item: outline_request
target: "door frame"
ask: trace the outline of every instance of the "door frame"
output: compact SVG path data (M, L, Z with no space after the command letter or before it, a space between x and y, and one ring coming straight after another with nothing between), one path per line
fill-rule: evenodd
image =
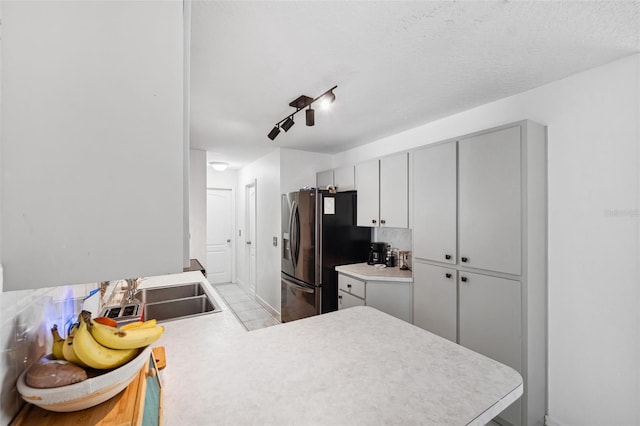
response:
M257 296L258 278L257 270L258 246L257 212L258 208L257 199L257 178L245 185L245 252L246 264L248 273L246 289L255 296ZM250 237L250 233L248 231L252 225L254 237L250 244L253 245L255 255L252 263L251 254L251 246L246 244ZM250 188L253 188L253 204L254 208L253 223L251 225L251 217L249 209L251 204L250 201ZM255 282L251 284L251 271L254 270Z
M230 191L231 197L231 234L230 248L231 254L231 283L237 283L236 268L236 245L234 235L237 233L235 232L236 226L236 204L235 191L233 188L215 187L206 187L206 194L208 197L208 190L221 190ZM206 224L208 229L208 209L206 212ZM208 245L208 238L205 243Z

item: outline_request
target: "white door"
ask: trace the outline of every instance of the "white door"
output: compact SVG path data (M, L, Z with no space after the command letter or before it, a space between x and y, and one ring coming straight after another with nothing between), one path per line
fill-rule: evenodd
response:
M246 192L247 196L246 203L246 236L247 253L249 276L249 288L253 293L257 293L256 262L256 256L256 183L246 186Z
M518 126L461 140L459 146L459 250L460 262L465 266L519 275L521 271L521 160L520 127Z
M457 210L456 153L456 141L416 150L413 156L413 197L414 201L413 212L414 216L413 223L414 259L425 259L453 264L457 262L456 242Z
M225 189L207 189L207 278L212 283L223 283L231 281L231 261L232 257L231 244L233 232L232 223L232 191Z

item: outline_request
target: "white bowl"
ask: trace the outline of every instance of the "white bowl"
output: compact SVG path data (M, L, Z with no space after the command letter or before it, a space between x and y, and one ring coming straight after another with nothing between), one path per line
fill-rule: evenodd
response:
M151 346L147 346L132 360L118 368L100 373L96 376L74 384L55 388L40 389L28 386L25 381L27 369L20 376L17 383L18 390L24 400L47 410L61 412L68 412L80 410L95 406L111 398L127 387L137 375L150 356Z

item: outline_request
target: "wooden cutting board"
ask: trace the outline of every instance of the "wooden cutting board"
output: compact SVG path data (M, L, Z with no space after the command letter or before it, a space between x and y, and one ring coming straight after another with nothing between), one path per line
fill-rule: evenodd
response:
M112 398L96 406L83 410L71 412L56 412L45 410L28 402L9 426L66 426L70 425L131 426L141 425L143 421L143 416L145 409L145 397L147 390L147 380L149 369L149 362L147 362L127 388ZM157 416L158 424L162 425L161 395L158 395L159 401L151 407L158 410ZM154 350L153 362L159 358L165 365L164 354L164 348L160 351ZM159 368L159 364L155 368Z

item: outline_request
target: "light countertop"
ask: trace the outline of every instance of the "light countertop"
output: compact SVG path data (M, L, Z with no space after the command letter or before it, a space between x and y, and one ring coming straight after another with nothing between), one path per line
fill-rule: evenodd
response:
M222 425L305 425L370 424L477 425L485 424L522 394L522 377L513 369L372 308L357 307L249 332L245 331L216 292L198 271L181 274L148 278L142 281L140 288L198 281L203 282L223 312L164 323L166 331L156 345L165 345L167 366L163 371L164 425Z
M388 281L409 282L413 281L411 270L400 270L398 267L384 268L379 267L365 263L357 263L359 264L342 265L335 268L337 272L342 273L364 280Z

